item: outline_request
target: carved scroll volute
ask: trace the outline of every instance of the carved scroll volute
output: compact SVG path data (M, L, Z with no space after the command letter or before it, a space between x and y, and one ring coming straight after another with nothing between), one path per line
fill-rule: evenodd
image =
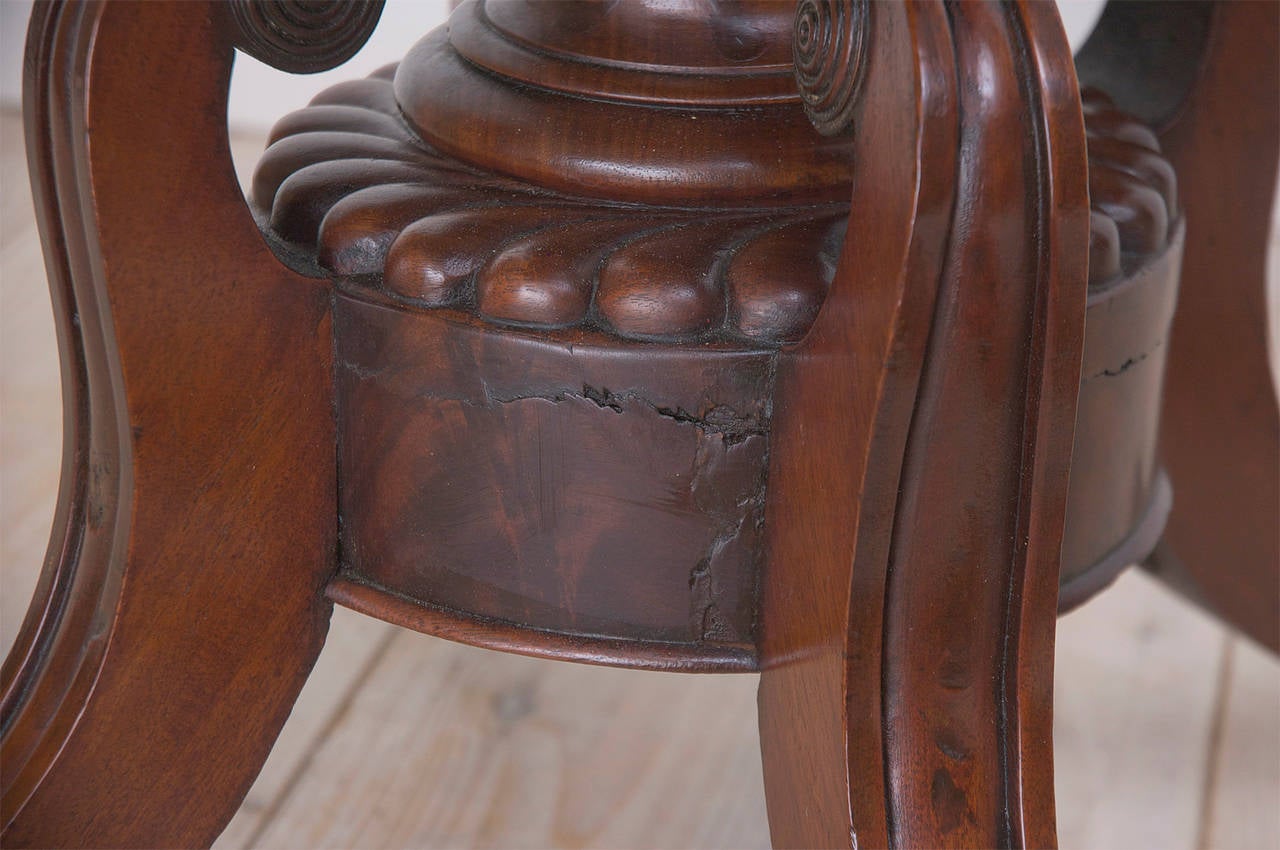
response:
M229 0L228 7L236 29L233 37L237 47L260 61L284 71L301 74L321 72L336 67L351 58L363 45L377 25L385 0L344 0L340 2L316 2L312 0Z
M804 85L817 124L832 133L854 123L851 225L831 289L811 331L778 365L769 476L768 540L760 603L762 678L759 699L766 788L775 847L1046 847L1055 844L1051 734L1052 657L1058 570L1083 335L1089 230L1085 137L1070 51L1053 7L1036 3L876 4L860 17L847 2L802 4L796 47L827 44L837 55L797 55L797 66L831 69L832 86ZM827 32L820 15L844 22L844 33ZM819 92L852 91L853 105Z
M836 135L849 130L863 79L870 8L869 0L801 0L797 6L793 35L793 54L796 78L806 113L816 128L825 135Z

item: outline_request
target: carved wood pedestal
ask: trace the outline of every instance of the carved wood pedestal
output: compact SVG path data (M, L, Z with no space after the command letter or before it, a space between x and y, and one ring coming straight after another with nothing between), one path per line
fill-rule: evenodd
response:
M45 581L3 676L3 825L7 846L172 845L211 842L249 786L323 640L331 600L430 634L504 650L593 663L690 671L756 672L772 841L779 847L1052 847L1051 705L1054 619L1153 551L1171 508L1171 486L1158 461L1159 410L1184 241L1198 245L1156 130L1105 69L1083 95L1052 5L816 0L704 4L467 2L396 65L330 89L276 126L245 205L227 169L224 110L233 45L290 70L317 70L351 55L374 25L369 4L54 4L36 13L28 52L28 138L62 334L69 429L64 489ZM1237 11L1187 24L1217 27ZM144 62L128 44L155 45Z

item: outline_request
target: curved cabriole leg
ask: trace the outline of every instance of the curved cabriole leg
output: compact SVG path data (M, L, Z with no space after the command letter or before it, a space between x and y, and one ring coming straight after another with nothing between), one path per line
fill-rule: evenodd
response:
M831 292L814 329L779 369L770 478L769 548L762 590L761 734L772 837L777 847L1045 847L1055 845L1051 745L1052 661L1059 559L1082 344L1089 225L1084 132L1070 53L1053 7L1033 2L1007 7L984 4L871 4L860 112L855 113L855 181L850 232Z
M0 697L3 843L6 847L188 846L211 843L235 810L267 754L322 644L331 610L321 591L335 565L335 479L329 295L325 288L284 269L266 249L235 183L226 135L225 108L235 34L229 3L69 3L37 6L29 31L26 88L28 148L63 356L66 446L58 515L39 591L4 670Z
M1172 479L1175 497L1164 541L1151 565L1158 575L1275 652L1280 650L1280 532L1280 411L1268 359L1266 263L1280 143L1280 5L1271 3L1110 3L1079 59L1081 78L1109 92L1121 107L1146 119L1160 131L1161 146L1175 167L1188 220L1179 299L1171 330L1161 427L1161 454Z
M1197 211L1188 231L1179 304L1175 314L1163 413L1162 450L1178 488L1167 534L1199 594L1233 625L1280 653L1280 414L1273 375L1268 367L1266 269L1280 142L1280 7L1276 3L1217 3L1212 45L1198 85L1178 119L1161 136L1179 175L1186 207Z
M1189 219L1180 295L1172 331L1161 433L1162 453L1175 485L1175 501L1166 535L1176 559L1165 558L1165 576L1275 653L1280 651L1280 411L1268 356L1266 266L1280 139L1280 8L1276 3L1215 3L1214 36L1200 80L1180 117L1160 137L1177 171Z
M1156 571L1275 653L1280 651L1280 410L1268 356L1266 265L1280 141L1280 9L1275 3L1217 3L1212 41L1198 85L1175 123L1160 138L1178 174L1188 220L1180 295L1172 329L1162 417L1161 450L1174 484L1175 498L1166 534L1170 547Z

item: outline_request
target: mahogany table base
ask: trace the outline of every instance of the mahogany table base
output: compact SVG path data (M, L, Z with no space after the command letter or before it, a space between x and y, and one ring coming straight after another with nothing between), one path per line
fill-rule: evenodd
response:
M760 673L760 725L771 834L776 847L1054 847L1052 712L1054 619L1158 547L1157 572L1276 648L1280 426L1266 370L1262 259L1277 156L1278 7L1273 4L1146 4L1110 10L1074 64L1052 4L818 1L705 11L699 5L467 3L398 65L330 90L277 126L246 204L230 167L224 115L235 48L296 72L334 66L356 51L376 23L377 4L65 2L38 6L29 31L26 85L28 147L62 354L67 439L58 512L43 578L0 681L0 826L5 847L194 846L212 843L249 789L323 643L333 602L451 640L562 659L661 669Z

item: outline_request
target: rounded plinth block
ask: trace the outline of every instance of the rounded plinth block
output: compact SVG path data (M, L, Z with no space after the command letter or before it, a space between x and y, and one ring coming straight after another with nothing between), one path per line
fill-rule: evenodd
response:
M1157 453L1159 416L1169 332L1177 297L1185 227L1178 208L1176 178L1153 133L1141 122L1116 108L1107 96L1093 88L1082 91L1090 166L1091 220L1089 286L1081 379L1062 555L1060 610L1072 609L1105 587L1126 567L1145 560L1161 537L1171 507L1172 491Z
M1171 487L1161 471L1157 452L1159 415L1168 337L1177 295L1183 239L1180 227L1162 253L1126 276L1090 293L1086 315L1086 333L1063 549L1060 605L1064 610L1076 606L1107 585L1123 569L1146 558L1160 538L1171 506Z
M754 592L762 526L774 352L721 347L666 347L618 341L593 332L531 333L493 327L452 311L422 312L343 294L336 305L338 414L340 431L343 576L466 620L479 620L581 638L598 637L683 646L687 655L730 663L750 652L755 616Z
M743 25L763 33L759 54L729 44L694 6L672 6L679 42L694 45L686 68L631 20L638 7L570 3L541 18L525 3L466 4L400 64L330 89L278 124L254 179L252 199L275 240L334 280L343 571L329 588L333 599L384 619L470 643L596 663L684 670L750 670L757 664L756 596L762 569L776 363L804 341L825 303L850 228L848 139L827 139L810 128L795 81L779 82L780 17L772 4L752 5ZM1097 92L1084 92L1092 211L1084 359L1062 563L1064 608L1080 602L1152 549L1170 501L1156 458L1157 409L1170 311L1176 294L1181 226L1174 176L1150 131ZM702 144L664 129L673 121L704 132L716 122L717 163L731 163L737 144L760 162L720 173L697 166ZM585 170L564 160L585 140L603 145ZM676 171L648 171L631 153L674 158ZM489 125L505 121L519 134L490 149ZM837 103L827 116L834 132L849 129ZM586 114L595 116L590 140L573 130ZM842 163L834 172L810 168L814 156ZM595 120L612 109L642 122ZM569 33L564 22L595 22Z

